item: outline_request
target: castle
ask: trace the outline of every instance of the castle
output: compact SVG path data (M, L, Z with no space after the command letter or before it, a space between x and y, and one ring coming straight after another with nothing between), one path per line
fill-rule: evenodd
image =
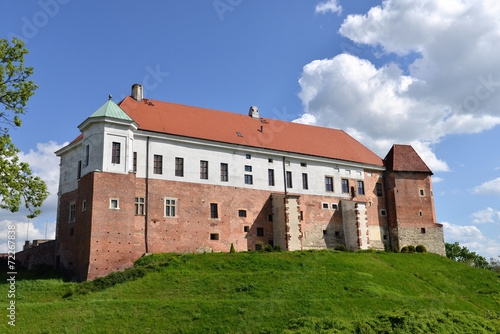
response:
M424 245L428 251L445 255L442 225L436 223L430 170L410 145L394 145L383 160L343 131L264 118L259 116L257 107L251 107L247 115L200 108L147 99L143 97L142 85L132 86L132 93L117 105L110 99L78 126L82 135L55 153L61 158L56 240L54 246L54 264L72 275L78 281L89 280L131 266L133 261L147 253L168 252L228 252L232 243L237 251L257 250L269 243L284 250L329 249L342 245L350 249L384 249L384 244L397 249L407 245Z

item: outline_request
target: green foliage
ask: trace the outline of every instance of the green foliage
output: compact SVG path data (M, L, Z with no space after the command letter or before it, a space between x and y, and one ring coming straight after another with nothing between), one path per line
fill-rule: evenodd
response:
M408 245L408 252L413 253L417 250L416 249L415 246L411 245Z
M422 253L426 253L427 251L425 246L423 245L417 245L415 249L417 251L415 252Z
M382 252L342 252L326 250L309 250L289 252L255 252L191 254L151 254L135 261L135 268L90 282L82 283L70 283L54 279L35 280L20 274L16 283L16 327L17 332L44 333L80 333L109 332L140 333L150 332L183 333L445 333L497 333L500 326L498 302L500 297L498 273L464 266L432 253L411 256ZM0 288L8 291L6 278L0 272ZM8 326L4 321L0 326L0 332L7 332ZM0 307L8 307L7 302L0 302Z
M273 246L269 244L267 244L264 248L265 251L269 252L273 252L274 250Z
M19 151L12 143L9 135L4 134L0 136L0 208L15 212L19 210L21 203L31 212L29 217L33 217L41 213L38 209L49 194L45 183L39 177L33 176L28 164L20 161L17 155Z
M17 155L19 151L12 143L8 133L9 127L0 128L0 208L14 212L18 211L22 202L30 212L30 219L40 214L39 208L48 195L46 184L39 178L33 176L28 164L20 161ZM19 115L27 112L26 105L28 100L34 93L38 86L27 80L33 74L33 68L24 66L24 56L28 51L21 40L14 38L11 45L8 40L0 39L0 104L4 106L5 111L0 111L0 122L11 127L21 127L21 122Z
M458 242L453 243L455 244L445 243L446 255L447 257L455 261L464 263L470 266L473 266L479 268L487 269L491 269L489 262L483 257L479 255L474 252L469 251L467 247L461 247Z
M233 242L232 244L231 242L230 253L235 253L236 251L235 250Z
M391 251L391 247L390 249L388 242L384 242L384 250L385 252L389 252Z
M341 244L342 245L338 245L333 249L335 250L343 252L346 252L347 250L346 246Z
M401 249L401 253L408 253L409 251L409 247L407 246L403 246Z
M274 249L276 252L281 252L281 250L282 250L280 245L276 245L275 244Z

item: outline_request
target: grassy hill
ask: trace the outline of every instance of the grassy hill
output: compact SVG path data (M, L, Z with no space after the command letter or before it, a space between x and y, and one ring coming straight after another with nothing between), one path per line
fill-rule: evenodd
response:
M158 254L147 256L136 261L135 269L83 284L64 282L59 278L32 279L33 273L19 275L16 284L16 332L35 333L83 333L106 332L141 333L163 332L170 333L433 333L500 333L500 276L490 271L470 267L433 254L398 254L379 252L339 252L325 251L215 253L201 254ZM0 331L12 331L4 315ZM0 306L6 315L7 304L4 298ZM7 291L6 280L2 279L2 291Z

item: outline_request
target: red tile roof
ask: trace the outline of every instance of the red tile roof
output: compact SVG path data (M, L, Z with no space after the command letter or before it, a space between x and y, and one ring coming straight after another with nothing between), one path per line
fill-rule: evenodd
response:
M333 129L263 118L256 119L246 115L201 108L147 99L137 101L129 96L118 104L139 126L139 129L149 131L254 147L290 152L349 161L379 166L383 166L383 160L342 130Z
M384 161L387 170L392 171L392 170L397 171L426 172L432 174L432 172L421 158L413 148L412 146L408 145L393 145L393 146L385 158Z

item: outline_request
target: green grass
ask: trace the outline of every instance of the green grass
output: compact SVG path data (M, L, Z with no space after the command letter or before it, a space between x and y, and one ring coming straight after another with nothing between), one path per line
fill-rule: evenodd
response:
M135 269L94 281L81 284L64 282L59 278L32 279L33 273L19 275L16 284L16 332L35 333L103 333L107 332L128 333L306 333L500 333L500 281L498 273L470 267L433 254L400 254L372 252L299 251L274 253L262 252L190 254L154 254L136 261ZM0 325L2 333L9 328L5 319ZM2 301L0 308L6 310L7 304ZM3 282L0 286L7 292L7 285Z

